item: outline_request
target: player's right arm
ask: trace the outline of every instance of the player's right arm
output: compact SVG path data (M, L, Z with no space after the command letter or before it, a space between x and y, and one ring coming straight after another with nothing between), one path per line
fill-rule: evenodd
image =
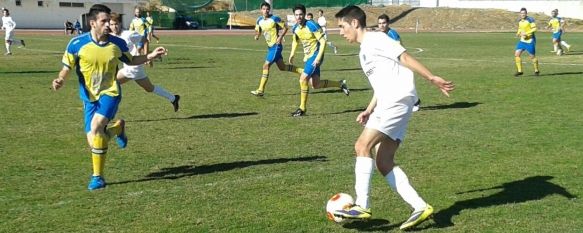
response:
M256 21L255 28L255 34L254 39L257 40L258 40L261 32L261 27L259 26L259 22L262 18L263 17L259 17Z
M374 110L374 109L376 106L377 101L375 96L373 96L373 97L369 103L365 111L361 112L357 117L356 120L359 124L364 125L366 124L370 116Z
M52 85L53 90L55 90L55 91L59 89L64 85L66 77L68 76L69 72L70 71L68 67L64 66L59 73L57 78L53 80Z
M290 54L288 62L291 64L293 64L294 55L298 45L297 37L294 33L293 36L293 38L291 48Z

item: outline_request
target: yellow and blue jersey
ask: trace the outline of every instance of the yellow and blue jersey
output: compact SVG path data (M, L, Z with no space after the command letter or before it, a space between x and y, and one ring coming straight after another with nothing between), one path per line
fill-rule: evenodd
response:
M125 41L119 37L111 36L108 37L108 42L104 44L99 44L93 40L90 33L86 33L71 39L63 56L62 61L63 65L76 72L78 76L80 87L80 95L81 99L87 102L93 102L99 100L101 95L116 96L122 94L116 80L117 66L120 62L129 63L133 58L129 51Z
M524 19L520 19L518 22L519 27L518 28L517 35L520 35L523 31L526 35L520 39L521 41L526 43L530 43L534 40L536 40L535 35L534 33L538 30L537 29L534 18L528 16Z
M304 62L308 60L311 57L315 55L319 52L320 46L319 40L324 36L323 32L321 28L318 24L311 20L307 20L305 26L300 25L299 23L294 25L292 29L293 35L295 41L299 40L302 44L305 56L304 57Z
M561 32L562 30L562 28L561 24L565 21L560 17L552 17L548 23L548 24L552 29L553 33Z
M146 34L148 30L149 24L145 18L141 17L134 17L134 18L131 22L129 28L130 31L134 31L139 33L141 35L146 36Z
M262 16L258 17L255 27L255 31L262 33L266 41L268 47L272 47L276 43L279 36L279 30L280 30L286 27L285 22L282 21L280 17L276 16L270 15L270 17L266 18Z

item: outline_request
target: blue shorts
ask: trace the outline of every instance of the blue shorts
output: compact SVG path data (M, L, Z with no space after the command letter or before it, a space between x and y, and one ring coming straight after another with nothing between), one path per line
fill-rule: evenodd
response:
M516 46L516 50L526 50L529 54L534 55L535 55L536 40L537 39L533 38L531 43L527 43L520 41L518 42Z
M102 95L97 101L93 102L84 101L84 115L85 131L86 133L90 132L91 128L91 122L96 112L97 113L104 116L110 120L112 120L117 112L119 104L121 101L121 95L119 95L114 97L106 95Z
M562 31L558 31L560 32L554 32L552 35L552 39L558 41L562 40L561 39Z
M268 48L267 54L265 58L265 61L271 65L272 64L275 62L276 62L281 59L283 59L282 54L283 46L280 44L274 44L273 46L269 47Z
M305 63L304 69L303 73L307 74L307 77L311 77L314 75L320 76L320 68L324 61L324 57L322 57L320 62L318 66L316 67L313 66L313 63L316 58L318 54L318 51L316 51L313 56L308 59Z

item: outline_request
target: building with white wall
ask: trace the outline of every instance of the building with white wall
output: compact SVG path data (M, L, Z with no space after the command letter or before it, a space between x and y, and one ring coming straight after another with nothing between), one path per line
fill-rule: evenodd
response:
M517 12L524 6L530 12L540 12L549 15L553 9L559 9L559 16L578 19L583 19L583 0L524 0L520 1L516 0L371 0L373 5L409 5L413 7L439 7L462 8L489 8L502 9Z
M114 12L122 14L123 25L127 28L133 17L133 13L135 6L144 1L140 0L52 0L0 0L0 6L9 9L11 16L16 23L18 29L32 28L37 29L64 29L64 21L68 20L73 23L77 20L82 21L81 16L87 13L92 5L97 4L102 4L107 6Z

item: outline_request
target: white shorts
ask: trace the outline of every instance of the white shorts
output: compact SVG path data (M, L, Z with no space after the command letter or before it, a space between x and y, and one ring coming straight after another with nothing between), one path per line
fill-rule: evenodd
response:
M10 31L5 31L5 41L12 41L14 36L14 30L8 30Z
M118 72L121 72L122 75L129 79L138 80L147 78L147 74L145 73L145 69L142 64L139 66L125 66Z
M393 103L389 106L381 106L377 105L364 127L377 130L386 135L395 141L402 142L405 136L409 120L412 114L412 108L417 97L410 96L412 97L407 97L396 103Z

